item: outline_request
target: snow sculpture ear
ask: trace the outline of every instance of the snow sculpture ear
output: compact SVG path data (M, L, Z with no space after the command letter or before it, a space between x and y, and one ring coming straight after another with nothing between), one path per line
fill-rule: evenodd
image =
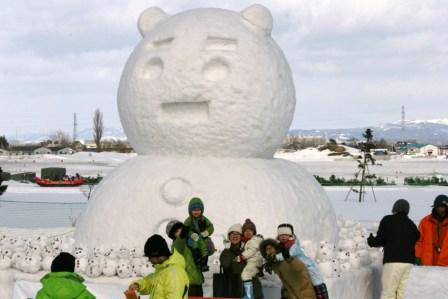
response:
M272 30L273 23L273 19L271 14L269 10L265 7L259 4L255 4L250 6L241 12L243 19L249 23L253 27L257 30L262 32L266 35L270 35Z
M143 11L140 16L138 20L138 28L143 38L146 34L147 34L154 28L156 24L165 19L168 18L169 15L164 12L163 10L158 7L150 7Z

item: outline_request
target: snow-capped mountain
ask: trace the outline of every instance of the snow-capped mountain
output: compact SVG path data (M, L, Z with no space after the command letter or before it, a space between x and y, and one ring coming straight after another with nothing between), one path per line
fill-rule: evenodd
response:
M53 138L56 134L55 132L51 133L37 132L31 132L27 133L22 133L16 137L7 135L6 137L9 141L13 143L30 144L36 144ZM123 129L119 128L105 127L103 133L102 140L122 140L122 141L127 139ZM82 130L78 131L77 136L77 140L92 141L93 139L93 128L87 128ZM73 137L71 132L64 132L70 139Z
M415 140L422 143L430 143L440 145L444 145L448 144L448 118L441 118L443 119L423 120L410 120L405 122L405 131L402 130L401 121L397 121L374 126L367 126L360 128L336 129L327 129L307 130L295 129L288 132L292 135L313 136L321 136L334 139L345 140L353 138L362 139L362 134L367 127L373 130L374 139L379 139L383 138L389 141L408 140Z

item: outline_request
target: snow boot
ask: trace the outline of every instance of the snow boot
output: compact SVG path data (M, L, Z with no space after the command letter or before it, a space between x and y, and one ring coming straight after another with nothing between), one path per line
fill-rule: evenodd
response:
M203 258L202 256L201 263L201 271L203 272L207 272L209 271L208 260L208 256L204 256Z
M245 294L243 298L241 299L254 299L254 294L253 285L252 281L244 281L243 284L243 286Z

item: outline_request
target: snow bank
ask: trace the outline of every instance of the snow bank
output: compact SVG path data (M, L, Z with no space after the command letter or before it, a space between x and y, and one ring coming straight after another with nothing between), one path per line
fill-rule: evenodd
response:
M414 266L411 270L405 293L405 298L408 299L436 298L448 298L448 287L447 283L448 279L448 267L434 267Z
M308 149L301 150L294 152L277 152L275 155L276 158L280 158L295 162L304 161L319 161L323 162L327 161L333 161L336 159L335 156L327 156L332 152L327 149L322 151L320 151L316 148L306 148Z

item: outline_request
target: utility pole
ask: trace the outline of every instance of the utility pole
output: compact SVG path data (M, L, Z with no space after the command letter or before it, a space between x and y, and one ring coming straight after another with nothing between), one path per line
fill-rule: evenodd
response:
M401 136L402 134L401 138L403 142L407 141L405 139L405 130L406 126L405 117L405 107L406 106L402 105L401 114Z
M77 119L77 115L75 111L74 115L73 130L73 142L75 142L77 138L77 124L78 126Z

